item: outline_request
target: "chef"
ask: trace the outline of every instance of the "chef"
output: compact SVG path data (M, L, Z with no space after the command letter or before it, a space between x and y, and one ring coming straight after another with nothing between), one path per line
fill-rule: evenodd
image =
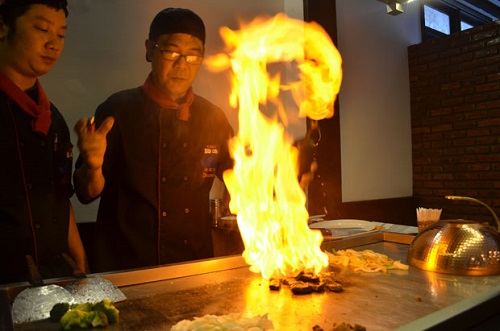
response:
M232 166L227 142L233 135L233 131L223 111L206 99L194 93L192 86L203 61L205 48L205 27L201 18L189 9L177 8L166 8L155 16L150 26L149 36L145 42L146 60L151 63L151 71L141 86L115 93L98 107L95 114L95 123L91 125L89 120L83 119L76 124L75 129L79 137L78 144L80 155L76 165L74 180L78 198L86 204L100 197L96 227L95 254L91 267L93 271L122 270L213 257L213 248L209 210L209 194L215 177L222 179L222 172Z
M87 271L85 252L77 228L70 200L73 190L71 183L72 161L72 146L67 125L62 115L48 99L38 78L49 72L60 56L63 49L66 30L67 0L2 0L0 5L0 151L2 158L0 165L0 262L1 268L0 283L27 281L29 277L26 255L31 255L39 267L42 277L51 278L70 275L71 270L62 258L62 253L69 253L82 269Z

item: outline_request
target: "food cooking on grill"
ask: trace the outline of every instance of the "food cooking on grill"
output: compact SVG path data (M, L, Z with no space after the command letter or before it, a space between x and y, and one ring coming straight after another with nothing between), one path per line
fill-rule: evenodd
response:
M326 330L316 324L313 328L312 331L366 331L366 327L357 324L353 325L350 324L345 322L341 322L339 323L334 323L332 329L326 329Z
M232 330L239 330L243 331L248 330L254 331L275 330L272 321L265 315L245 318L236 313L220 316L212 315L206 315L202 317L197 317L192 320L183 320L174 325L169 331L182 331L205 330L217 330L221 331Z
M306 272L300 272L297 276L280 279L271 279L269 282L269 288L273 291L277 291L281 289L281 285L285 285L289 287L293 294L307 294L315 292L322 292L326 291L337 292L342 292L343 288L342 281L338 278L337 278L333 272L322 272L319 276Z
M96 303L85 303L77 304L59 303L55 304L50 312L50 319L55 322L59 322L61 326L64 330L68 330L78 328L83 329L95 327L104 326L117 322L119 317L119 311L109 299L104 299Z
M328 254L329 261L330 265L341 265L345 267L349 266L353 268L355 272L359 271L366 272L381 272L385 273L389 270L408 270L409 267L398 260L394 260L386 255L374 252L375 251L369 250L358 251L351 249L344 250L333 250L333 252Z

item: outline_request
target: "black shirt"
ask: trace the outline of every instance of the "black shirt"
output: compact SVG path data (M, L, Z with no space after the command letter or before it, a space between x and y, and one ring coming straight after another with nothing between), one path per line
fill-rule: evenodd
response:
M25 255L30 254L38 261L43 278L50 278L70 275L70 270L60 257L63 252L69 253L68 242L69 202L72 192L71 178L72 166L72 148L68 127L61 113L51 104L51 126L46 138L31 131L31 118L0 91L0 153L2 160L0 167L0 262L1 267L0 282L4 283L30 280Z
M97 108L96 115L97 126L109 115L115 116L115 123L107 138L107 147L103 169L106 184L101 195L96 228L96 255L91 268L96 271L121 270L212 257L213 251L209 210L209 195L215 175L222 178L222 172L232 166L227 143L233 132L222 110L200 96L196 96L190 108L190 117L188 121L177 120L175 111L162 108L147 97L140 87L116 93Z

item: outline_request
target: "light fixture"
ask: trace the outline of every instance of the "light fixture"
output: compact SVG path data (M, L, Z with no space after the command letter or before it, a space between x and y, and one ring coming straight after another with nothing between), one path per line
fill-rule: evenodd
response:
M388 14L395 16L400 14L404 12L403 4L408 3L414 1L412 0L377 0L386 4L386 9Z
M402 4L397 1L391 1L393 2L389 2L386 6L387 13L391 15L395 16L399 14L404 12L404 9Z

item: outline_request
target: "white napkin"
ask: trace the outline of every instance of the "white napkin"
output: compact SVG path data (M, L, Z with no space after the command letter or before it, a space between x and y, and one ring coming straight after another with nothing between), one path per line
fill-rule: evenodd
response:
M417 216L417 220L422 221L438 221L440 218L440 214L441 216L442 209L434 209L420 207L416 209Z

